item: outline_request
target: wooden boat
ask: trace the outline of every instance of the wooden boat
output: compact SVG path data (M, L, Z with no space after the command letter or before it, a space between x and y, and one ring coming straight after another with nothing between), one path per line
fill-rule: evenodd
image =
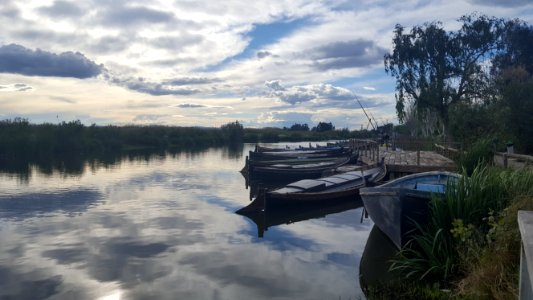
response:
M267 210L265 208L262 199L257 198L247 206L236 211L237 214L245 216L251 220L256 224L258 237L263 237L268 228L284 224L289 224L297 222L304 221L309 219L322 218L329 214L338 213L345 211L362 207L362 203L360 200L356 201L353 199L341 199L337 201L320 202L311 203L310 205L300 206L294 206L272 207Z
M288 147L283 148L279 148L263 146L256 144L255 147L255 152L278 152L292 150Z
M395 245L400 248L408 241L408 232L414 228L413 221L422 224L427 221L429 213L429 202L433 196L443 196L448 182L458 180L460 176L459 174L441 171L435 171L410 175L397 179L376 187L368 188L360 188L360 194L366 211L377 227L386 234Z
M353 152L349 148L335 147L333 148L316 149L306 150L297 150L275 151L258 152L254 151L250 151L248 156L250 161L272 160L291 159L319 158L333 157L337 157L349 155Z
M331 171L352 161L354 159L350 156L345 156L334 160L317 162L314 161L301 164L288 164L282 163L263 166L250 166L248 170L249 177L255 179L260 178L264 180L279 181L283 181L303 179L316 178L322 177L325 172Z
M355 197L358 193L359 189L366 186L371 185L383 179L386 174L385 164L381 166L369 169L347 172L317 179L306 179L294 182L276 190L270 191L265 194L265 203L269 205L293 203L293 204L313 201L320 201L350 197Z

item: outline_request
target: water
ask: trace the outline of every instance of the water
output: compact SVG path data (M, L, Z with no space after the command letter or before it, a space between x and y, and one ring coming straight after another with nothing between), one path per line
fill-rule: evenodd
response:
M14 172L0 173L0 298L33 299L312 299L358 299L364 297L359 286L359 262L372 225L370 221L360 223L361 207L329 214L325 217L269 227L259 239L257 225L248 218L234 213L251 202L244 178L238 171L244 166L244 154L253 146L246 144L244 149L233 151L223 148L171 155L159 155L124 159L109 163L86 162L74 172L51 170L44 172L35 167L28 168L22 176Z

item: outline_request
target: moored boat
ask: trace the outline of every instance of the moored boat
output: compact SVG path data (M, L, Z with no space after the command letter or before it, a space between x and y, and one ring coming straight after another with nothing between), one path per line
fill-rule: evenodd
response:
M303 150L296 150L274 151L267 151L263 152L251 151L249 153L249 161L271 160L292 159L318 158L335 157L350 155L351 154L351 150L347 148L337 147L331 148L326 148Z
M265 180L278 181L282 181L317 178L322 177L326 172L335 170L337 168L349 163L349 162L353 161L353 157L349 156L344 156L334 160L328 161L314 161L298 164L288 164L281 162L277 164L273 164L264 166L255 166L249 165L248 172L250 178L260 178Z
M386 174L385 164L381 166L364 170L352 171L321 178L317 179L307 179L301 180L288 184L281 188L271 191L265 193L265 202L269 205L277 204L298 203L313 201L312 202L350 197L355 197L358 193L359 189L363 187L372 185L383 179Z
M386 234L396 247L400 248L405 245L408 239L408 232L413 229L413 221L422 224L427 221L429 213L429 202L433 197L444 196L448 182L459 180L460 174L441 171L429 172L414 174L396 179L379 186L370 188L360 188L360 194L366 211L377 227Z

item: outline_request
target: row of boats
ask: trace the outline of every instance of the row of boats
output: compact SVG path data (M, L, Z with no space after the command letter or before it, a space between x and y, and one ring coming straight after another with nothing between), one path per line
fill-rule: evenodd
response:
M428 216L428 203L434 195L443 195L449 180L458 180L459 174L437 171L409 175L382 184L387 172L385 164L381 163L373 166L365 166L357 165L357 156L348 148L337 145L326 147L315 147L292 149L257 147L254 151L250 151L242 172L249 180L265 182L290 182L280 187L260 190L253 201L247 206L236 212L247 216L258 224L259 236L268 228L268 224L259 225L258 220L265 220L264 214L272 215L278 210L286 212L298 208L323 206L322 210L328 211L328 204L335 211L340 207L349 207L349 205L338 205L340 200L362 201L365 210L378 228L399 248L405 245L414 220L420 224L426 221ZM264 215L259 219L258 214Z

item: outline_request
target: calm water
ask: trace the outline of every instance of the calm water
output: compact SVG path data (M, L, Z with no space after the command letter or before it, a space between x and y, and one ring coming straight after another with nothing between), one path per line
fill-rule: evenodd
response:
M244 179L238 171L244 166L244 154L252 147L247 145L242 151L231 151L221 148L186 154L152 156L148 158L126 159L107 165L87 164L79 172L69 173L56 171L43 173L34 168L24 175L0 173L0 298L33 299L327 299L358 299L362 297L358 276L360 258L372 225L369 219L360 224L361 208L353 208L319 218L271 227L259 238L257 225L248 218L234 213L250 202Z

